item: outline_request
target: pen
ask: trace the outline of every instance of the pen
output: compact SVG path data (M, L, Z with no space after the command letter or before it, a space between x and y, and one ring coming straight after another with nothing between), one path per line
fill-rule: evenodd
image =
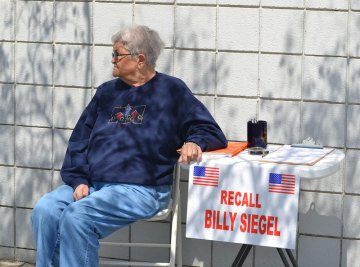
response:
M291 147L304 148L320 149L323 149L323 146L319 145L302 144L292 144Z
M264 150L262 156L262 158L266 156L268 153L269 155L269 150Z

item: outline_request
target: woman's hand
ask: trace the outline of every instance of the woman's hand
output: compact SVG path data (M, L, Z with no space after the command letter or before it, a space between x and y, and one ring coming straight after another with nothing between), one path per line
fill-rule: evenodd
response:
M74 191L73 195L75 200L77 201L87 196L88 196L89 193L89 189L88 185L84 184L79 184L81 185L78 185Z
M186 142L182 147L180 152L180 156L178 160L179 163L189 163L192 161L197 161L197 162L201 161L202 153L202 151L200 147L195 143L191 142Z

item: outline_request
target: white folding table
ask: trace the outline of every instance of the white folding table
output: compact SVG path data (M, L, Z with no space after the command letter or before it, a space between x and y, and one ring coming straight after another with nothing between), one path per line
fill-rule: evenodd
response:
M273 247L277 249L285 266L290 266L284 252L286 252L293 266L297 266L291 251L295 246L296 238L300 179L320 179L331 175L339 169L344 158L344 152L335 149L313 165L304 165L269 163L260 162L261 156L249 155L247 150L234 157L218 157L205 154L201 162L191 164L189 172L188 207L186 237L219 241L232 242L242 244L241 248L232 265L233 267L242 265L252 247L256 245ZM286 191L281 194L276 194L270 191L270 182L274 174L285 178L284 174L288 174L292 177L296 177L292 187L296 187L295 193L291 191Z

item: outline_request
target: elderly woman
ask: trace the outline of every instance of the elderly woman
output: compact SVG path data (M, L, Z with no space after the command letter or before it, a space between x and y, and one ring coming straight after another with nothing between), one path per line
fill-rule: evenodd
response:
M220 128L208 111L192 94L185 84L180 79L155 71L156 61L164 45L157 33L145 26L135 26L121 31L113 36L112 75L117 78L101 85L79 119L70 138L61 172L62 178L65 184L42 197L36 205L32 213L33 233L37 249L37 266L60 266L65 267L98 266L98 240L107 236L116 230L140 219L150 218L167 205L170 197L173 169L176 162L184 163L201 160L202 151L224 148L227 142ZM176 150L181 147L180 157Z

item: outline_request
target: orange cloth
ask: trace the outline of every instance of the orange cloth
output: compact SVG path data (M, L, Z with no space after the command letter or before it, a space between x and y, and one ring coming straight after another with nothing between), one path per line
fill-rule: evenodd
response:
M240 142L230 141L229 140L228 145L226 148L210 151L204 152L207 153L212 153L221 154L223 153L230 156L234 156L238 154L246 149L248 145L247 142Z

